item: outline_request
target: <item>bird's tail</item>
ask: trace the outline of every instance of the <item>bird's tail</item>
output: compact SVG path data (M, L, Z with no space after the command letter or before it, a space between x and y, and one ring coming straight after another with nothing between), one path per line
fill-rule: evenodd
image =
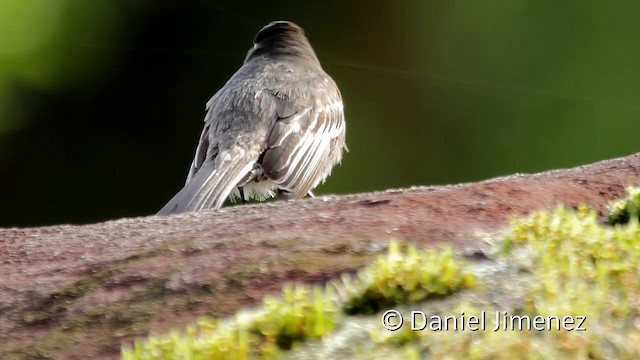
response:
M197 172L191 179L157 214L164 215L201 210L210 208L217 209L221 207L225 200L237 185L253 168L255 161L252 157L243 156L243 159L229 159L212 163L205 162Z

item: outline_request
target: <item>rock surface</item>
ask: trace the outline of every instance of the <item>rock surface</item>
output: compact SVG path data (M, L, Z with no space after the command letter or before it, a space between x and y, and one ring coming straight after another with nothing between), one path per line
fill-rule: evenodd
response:
M515 175L476 183L436 187L421 187L373 193L231 207L220 210L165 217L154 216L119 220L90 225L0 229L0 359L118 359L121 344L130 344L134 338L178 328L201 315L226 316L241 308L254 305L267 293L278 290L284 282L323 282L343 272L352 272L384 250L390 238L406 239L426 245L444 242L468 251L487 247L477 230L490 232L506 225L510 216L553 207L559 203L575 206L585 202L600 208L610 200L624 196L626 185L640 184L640 153L575 168L530 175Z

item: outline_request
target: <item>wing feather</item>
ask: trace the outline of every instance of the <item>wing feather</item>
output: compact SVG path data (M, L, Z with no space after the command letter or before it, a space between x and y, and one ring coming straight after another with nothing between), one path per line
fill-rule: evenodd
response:
M163 215L214 208L220 208L231 193L254 169L258 160L266 145L266 139L276 120L275 100L252 87L251 77L240 81L236 86L224 86L207 104L207 113L205 117L205 123L185 185L157 214ZM243 71L242 67L235 76Z
M191 177L189 182L158 212L158 215L163 215L193 211L197 211L210 208L220 208L231 192L247 173L251 171L254 166L257 155L245 153L240 156L231 156L216 162L206 161L201 165L200 170ZM222 157L227 154L221 154Z
M287 118L277 122L269 138L269 145L261 164L266 174L280 189L284 190L287 197L298 199L302 198L329 175L333 166L341 161L345 134L345 126L342 103L338 91L334 96L326 98L328 104L309 107L304 108Z

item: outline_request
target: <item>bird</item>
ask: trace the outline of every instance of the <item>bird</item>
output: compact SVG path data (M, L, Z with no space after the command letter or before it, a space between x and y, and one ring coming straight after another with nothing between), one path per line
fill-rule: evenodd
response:
M251 199L263 200L273 197L280 199L301 199L307 196L313 197L313 189L327 178L335 165L341 163L346 146L346 127L342 97L336 82L323 69L303 29L291 21L273 21L259 30L241 66L207 103L203 129L184 186L157 214L164 215L220 208L226 200L246 202Z

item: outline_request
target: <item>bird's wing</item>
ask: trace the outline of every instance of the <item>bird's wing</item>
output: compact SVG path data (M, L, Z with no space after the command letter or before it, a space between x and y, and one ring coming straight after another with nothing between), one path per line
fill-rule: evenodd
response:
M204 162L209 146L209 141L208 134L210 127L206 122L200 137L193 160L190 167L185 184L188 184L201 167Z
M204 161L186 185L159 211L158 215L196 211L211 208L217 209L221 207L225 200L238 183L253 169L256 160L259 155L259 151L250 154L241 149L234 149L218 154L219 161Z
M268 139L268 147L263 156L261 163L267 177L277 184L278 188L284 190L287 197L297 199L302 198L329 175L332 167L341 161L345 135L345 125L342 100L336 84L329 80L329 86L320 90L314 98L306 97L304 101L298 102L297 111L284 118L280 118L275 124Z
M217 101L222 92L220 91L215 94L212 97L206 104L205 110L208 112L204 119L205 124L198 143L194 157L189 170L185 184L189 183L195 174L200 168L204 162L209 146L209 132L211 127L216 125L212 123L216 121L216 119L209 116L210 111Z
M162 215L193 211L211 208L219 209L233 189L252 171L260 155L265 148L269 130L276 117L274 107L270 106L271 96L250 95L250 90L236 90L232 89L217 97L215 96L208 104L208 111L203 132L185 185L157 214ZM227 111L234 106L238 109L233 111Z

